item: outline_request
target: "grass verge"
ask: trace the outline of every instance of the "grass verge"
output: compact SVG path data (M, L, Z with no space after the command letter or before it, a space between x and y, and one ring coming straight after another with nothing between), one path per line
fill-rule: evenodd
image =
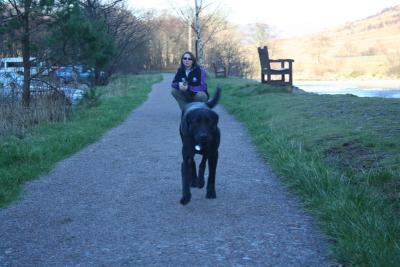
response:
M342 264L354 266L398 266L400 259L400 223L399 219L400 203L400 103L400 99L361 98L349 95L335 95L295 94L286 88L271 87L243 79L209 79L209 87L214 88L218 83L222 88L222 103L228 111L247 126L253 141L257 146L260 153L282 179L302 200L306 208L312 212L331 241L333 251Z
M81 149L86 145L97 140L109 129L122 122L133 109L145 101L152 84L161 80L161 75L138 75L136 76L122 76L115 79L107 86L95 88L97 92L93 91L89 92L84 103L78 106L69 119L64 122L42 124L36 127L28 134L22 138L14 136L3 137L0 141L0 208L16 199L24 182L50 171L56 162Z

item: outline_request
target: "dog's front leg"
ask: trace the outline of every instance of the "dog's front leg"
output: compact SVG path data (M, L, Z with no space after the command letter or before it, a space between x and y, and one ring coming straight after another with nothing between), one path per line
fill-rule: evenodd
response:
M205 183L204 175L206 166L207 158L207 156L205 155L203 155L201 162L199 166L199 173L197 181L197 187L199 188L203 188Z
M194 157L192 161L191 172L191 187L197 187L197 179L196 164L194 159Z
M180 201L181 205L185 205L190 202L191 198L190 186L191 184L191 170L192 164L190 158L184 158L184 159L181 166L182 182L182 197Z
M210 155L209 155L208 159L209 175L207 185L207 191L206 198L211 199L215 199L216 197L215 185L216 169L218 161L218 151L215 151L215 152Z

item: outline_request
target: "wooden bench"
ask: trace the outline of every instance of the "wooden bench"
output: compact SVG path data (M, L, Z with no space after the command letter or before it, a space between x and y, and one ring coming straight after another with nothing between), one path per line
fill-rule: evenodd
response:
M226 76L226 69L225 65L221 64L218 64L214 62L212 64L214 69L215 75L215 77L220 77L225 78Z
M292 70L292 63L295 61L292 59L270 59L269 57L268 50L267 46L262 47L264 48L258 47L259 56L261 67L261 82L273 85L293 85ZM273 67L272 63L280 63L280 67ZM272 76L279 76L279 79L272 79ZM287 81L284 77L288 76Z

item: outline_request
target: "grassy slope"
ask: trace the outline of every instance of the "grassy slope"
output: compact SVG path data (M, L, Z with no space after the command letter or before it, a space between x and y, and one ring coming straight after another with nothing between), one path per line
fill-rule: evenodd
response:
M281 89L275 89L256 83L238 79L216 79L209 82L211 89L218 83L223 87L222 104L234 115L247 126L254 142L258 146L260 153L271 165L289 187L299 195L306 207L313 212L332 241L332 248L341 262L357 266L394 266L400 262L400 250L399 246L400 228L398 217L400 208L399 201L400 173L400 99L361 98L350 96L336 96L305 94L290 94Z
M97 89L102 95L100 98L100 104L91 108L80 107L74 112L72 117L66 122L53 123L36 127L29 135L22 139L14 137L3 138L0 143L0 207L12 201L17 197L24 182L32 179L51 170L56 162L81 149L86 145L97 140L109 129L115 126L122 121L136 107L145 101L152 84L162 79L160 75L140 75L136 76L121 77L115 80L106 87L101 87Z

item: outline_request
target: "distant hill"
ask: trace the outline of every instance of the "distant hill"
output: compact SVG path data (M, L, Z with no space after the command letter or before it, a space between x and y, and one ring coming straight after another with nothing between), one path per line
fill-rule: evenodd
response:
M274 40L269 42L269 46L273 57L278 58L291 58L295 59L295 79L314 79L318 78L325 79L362 78L400 78L400 5L388 8L379 13L358 21L350 22L336 28L300 37ZM259 60L256 52L252 56ZM254 43L251 48L254 52Z

